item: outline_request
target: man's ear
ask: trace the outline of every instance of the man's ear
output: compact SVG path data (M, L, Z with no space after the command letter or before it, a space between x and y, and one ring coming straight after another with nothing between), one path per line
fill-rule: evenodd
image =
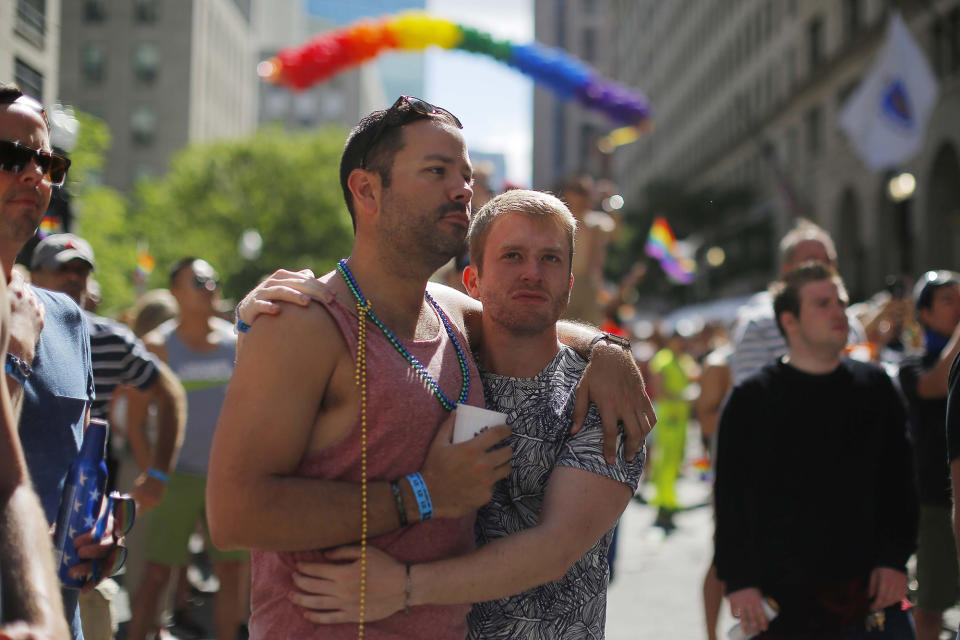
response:
M478 280L479 276L477 267L472 263L467 265L462 274L462 281L467 292L471 297L479 299L479 291Z
M379 210L381 183L379 174L373 171L356 168L348 175L347 185L353 198L354 209L357 214L370 214Z
M779 317L780 323L783 328L785 333L788 333L794 330L799 324L799 320L796 315L789 311L782 311Z

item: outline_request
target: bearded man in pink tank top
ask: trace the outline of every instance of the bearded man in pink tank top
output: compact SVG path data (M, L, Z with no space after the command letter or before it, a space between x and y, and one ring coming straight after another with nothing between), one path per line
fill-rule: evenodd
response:
M473 526L476 509L490 500L493 484L510 473L510 448L492 448L511 433L503 424L465 443L451 444L453 409L461 403L483 406L481 383L465 335L472 335L476 349L481 328L479 304L453 289L427 287L428 276L463 249L469 219L472 169L456 117L417 98L401 96L390 109L369 114L351 131L341 161L341 186L355 226L355 243L348 258L320 279L281 271L247 297L238 310L238 328L246 333L213 441L207 487L207 507L211 536L217 547L253 550L251 638L354 638L360 633L357 623L315 626L291 600L297 566L324 558L324 550L361 540L405 563L427 562L468 553L474 547ZM573 423L581 423L592 400L607 419L605 456L615 459L618 421L622 423L629 457L639 450L655 418L634 360L619 347L601 342L593 351L593 361L581 384ZM419 605L363 627L366 638L464 638L468 605ZM587 355L595 329L564 326L560 340ZM320 305L301 292L316 293Z

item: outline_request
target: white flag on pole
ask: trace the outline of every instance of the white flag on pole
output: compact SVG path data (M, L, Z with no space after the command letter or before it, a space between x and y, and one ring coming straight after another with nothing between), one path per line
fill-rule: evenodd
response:
M908 161L922 148L926 126L937 99L938 84L928 61L899 14L895 12L891 15L885 41L873 66L843 107L839 117L839 124L866 165L874 171L894 168Z

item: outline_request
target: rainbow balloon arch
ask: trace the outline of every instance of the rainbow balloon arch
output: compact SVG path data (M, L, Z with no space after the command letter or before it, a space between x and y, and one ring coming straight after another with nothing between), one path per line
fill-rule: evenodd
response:
M258 65L258 74L267 81L296 90L306 89L352 67L362 64L389 50L423 50L430 46L461 50L489 56L523 73L565 100L574 100L588 109L602 113L616 124L623 125L600 140L599 145L605 152L634 140L650 128L651 107L642 94L599 75L589 65L559 49L547 47L536 42L520 45L493 38L490 34L421 12L411 11L374 20L362 20L341 28L321 34L302 45L281 50L275 57Z

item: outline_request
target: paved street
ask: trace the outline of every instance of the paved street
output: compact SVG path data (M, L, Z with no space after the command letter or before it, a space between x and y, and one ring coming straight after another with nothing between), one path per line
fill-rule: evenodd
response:
M677 527L669 536L663 536L662 529L651 527L657 512L655 508L632 501L621 519L615 580L608 591L607 640L640 640L644 639L701 640L706 637L702 609L701 587L703 576L712 556L712 514L709 504L709 485L697 478L693 471L679 480L678 488L681 504L692 508L676 515L675 522ZM734 620L723 610L719 628L723 636Z

